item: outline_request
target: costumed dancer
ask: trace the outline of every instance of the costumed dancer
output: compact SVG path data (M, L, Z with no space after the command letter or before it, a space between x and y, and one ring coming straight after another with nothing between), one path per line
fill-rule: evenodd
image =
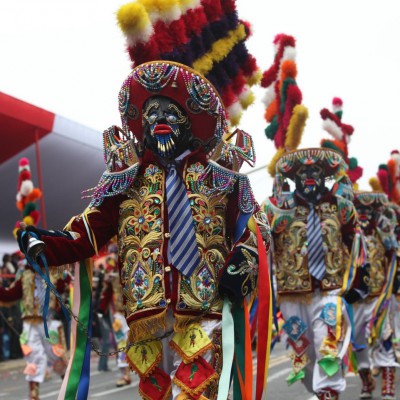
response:
M343 175L344 165L341 155L333 150L321 148L296 149L300 141L308 111L301 104L301 94L295 82L294 39L286 35L279 35L274 39L277 50L273 66L264 73L264 86L268 87L266 118L270 124L266 130L267 137L274 139L277 152L269 166L270 174L275 177L273 196L267 199L264 204L273 234L273 256L280 310L285 321L283 327L293 351L291 355L293 370L287 379L289 385L301 379L308 391L315 393L319 399L337 399L345 389L346 384L342 369L342 361L350 341L351 331L348 315L342 300L342 294L349 289L352 282L349 264L356 224L356 212L351 202L340 196L336 195L325 187L325 180ZM291 191L287 179L294 181L296 190Z
M369 262L367 258L367 249L366 240L363 230L359 228L358 236L361 256L359 261L361 265L359 271L361 271L357 276L357 290L351 290L346 295L347 306L351 313L353 320L353 329L352 342L349 348L349 361L357 360L352 366L359 374L362 384L360 399L367 399L372 397L372 392L375 387L375 383L371 371L368 355L369 350L368 341L368 326L374 306L375 295L368 295L369 291L368 280L369 282ZM354 190L358 189L357 180L362 177L363 170L358 164L357 159L349 156L349 152L348 147L354 131L353 127L342 122L343 110L343 100L335 96L332 101L332 112L325 108L321 110L320 114L323 120L323 129L333 137L332 139L323 139L320 146L338 151L342 156L347 166L345 174L338 178L333 186L332 191L337 194L353 202L354 200Z
M261 399L266 379L270 336L270 285L266 257L269 240L269 227L265 215L255 202L247 176L238 172L243 161L254 162L254 152L250 136L238 130L236 144L220 141L228 132L227 108L232 124L252 98L248 88L257 78L257 69L244 44L249 33L247 25L239 21L233 1L191 1L182 3L145 1L124 5L118 12L119 23L127 36L134 67L123 84L118 98L123 129L114 126L104 132L104 147L107 170L94 190L89 207L72 221L69 231L57 234L31 229L20 232L21 247L25 248L26 236L34 233L46 244L45 253L49 265L57 265L91 256L113 236L118 236L120 282L126 320L129 327L127 354L129 364L140 376L139 391L144 399L208 399L227 399L232 375L235 398L251 398L253 378L249 320L247 302L249 296L257 289L260 306L257 328L265 333L258 344L258 359L255 398Z
M118 261L117 255L110 254L106 259L106 269L103 286L99 306L100 313L106 316L108 312L111 312L112 318L112 327L116 344L118 348L127 347L129 327L126 322L125 318L124 309L123 298L120 285L119 270L117 265ZM117 360L117 366L121 375L116 383L117 387L128 385L131 383L130 371L127 357L125 352L119 352Z
M66 354L66 344L64 330L62 322L50 317L47 322L50 336L48 340L46 339L43 324L43 307L45 300L45 285L40 276L36 274L32 267L26 264L24 268L20 268L17 273L16 278L9 288L0 287L0 301L9 305L19 301L21 308L21 316L23 323L23 330L20 336L20 344L27 364L24 373L29 384L29 400L39 400L39 385L44 381L48 364L52 365L53 370L60 376L64 375L67 363ZM17 199L17 208L23 212L23 222L31 224L38 224L40 214L34 202L41 196L41 191L32 185L29 162L26 158L22 158L19 163L19 175ZM67 273L58 268L51 271L51 280L57 287L61 294L68 286L70 277ZM55 304L51 303L49 307L54 308Z
M370 368L371 362L374 369L379 371L382 376L381 393L382 399L395 399L395 368L399 366L398 342L400 338L397 294L399 289L399 275L397 262L398 244L398 211L398 203L400 199L400 191L398 185L400 159L397 151L393 151L387 164L380 165L377 177L371 178L370 183L374 192L356 193L356 203L367 239L371 278L369 282L371 296L374 306L370 323L367 331L370 335L369 340L371 348L371 360L365 355L365 363Z

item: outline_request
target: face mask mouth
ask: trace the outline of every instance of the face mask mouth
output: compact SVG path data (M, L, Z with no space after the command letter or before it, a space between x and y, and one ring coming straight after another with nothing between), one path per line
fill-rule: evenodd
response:
M172 133L173 131L171 127L169 125L165 124L157 124L154 129L153 132L155 135L167 135Z
M316 185L316 181L314 179L310 178L309 178L305 180L305 185L308 186L314 186Z

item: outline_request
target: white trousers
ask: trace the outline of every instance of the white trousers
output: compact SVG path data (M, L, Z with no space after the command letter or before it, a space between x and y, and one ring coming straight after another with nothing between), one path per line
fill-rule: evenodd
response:
M281 297L280 309L284 319L286 321L293 316L299 317L307 326L304 334L310 342L306 351L309 361L305 368L305 375L303 382L307 390L312 393L317 393L326 388L330 388L340 393L344 391L346 387L346 382L344 377L342 368L330 378L319 365L318 362L323 356L319 351L324 339L327 335L327 324L320 316L323 309L326 304L331 303L337 305L338 295L339 290L335 290L323 295L318 291L312 293L312 299L310 304L301 302L301 294L298 302L290 301L285 300L284 296ZM347 323L343 321L343 327L347 330L343 342L338 342L338 347L339 353L338 357L341 361L343 356L346 353L349 342L351 331ZM348 321L348 315L344 305L342 303L342 313L344 320ZM333 327L334 332L336 327Z
M364 349L359 351L355 351L354 353L356 357L358 370L370 368L371 367L370 350L368 340L370 336L370 331L369 326L373 312L375 308L378 298L374 298L371 302L358 302L353 305L354 338L356 345L363 345Z
M372 363L374 368L387 367L400 367L400 365L396 360L393 341L399 333L400 332L399 325L400 327L399 314L399 302L393 294L389 301L389 308L388 313L385 319L382 331L381 338L377 339L372 349ZM385 348L384 341L391 337L392 344L389 349Z
M118 333L114 332L114 336L118 347L126 346L127 340L128 338L129 326L128 326L124 315L118 312L113 314L113 321L119 321L121 325L120 331ZM117 368L125 368L129 366L126 356L126 352L119 352L117 359Z
M27 364L33 364L36 369L36 373L32 375L26 375L26 380L32 382L42 383L44 380L48 363L52 364L62 359L53 352L52 346L45 336L44 327L42 322L38 323L31 323L24 321L23 324L23 332L27 332L27 344L32 350L29 354L24 357ZM57 331L62 325L61 321L53 320L48 322L49 331ZM62 375L63 371L59 374Z

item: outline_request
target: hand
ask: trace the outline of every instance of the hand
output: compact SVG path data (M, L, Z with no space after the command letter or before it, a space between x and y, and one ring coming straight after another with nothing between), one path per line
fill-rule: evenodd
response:
M35 226L31 225L26 225L26 223L22 222L20 224L20 228L17 232L17 241L21 252L25 254L28 248L29 238L33 236L40 240L41 236L41 233ZM26 232L26 234L22 233Z

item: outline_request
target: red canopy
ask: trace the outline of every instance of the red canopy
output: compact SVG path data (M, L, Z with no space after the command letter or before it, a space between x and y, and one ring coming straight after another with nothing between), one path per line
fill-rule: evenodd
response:
M55 114L15 98L4 93L0 92L0 141L2 149L0 153L0 164L27 148L37 140L42 138L51 132L54 124Z

